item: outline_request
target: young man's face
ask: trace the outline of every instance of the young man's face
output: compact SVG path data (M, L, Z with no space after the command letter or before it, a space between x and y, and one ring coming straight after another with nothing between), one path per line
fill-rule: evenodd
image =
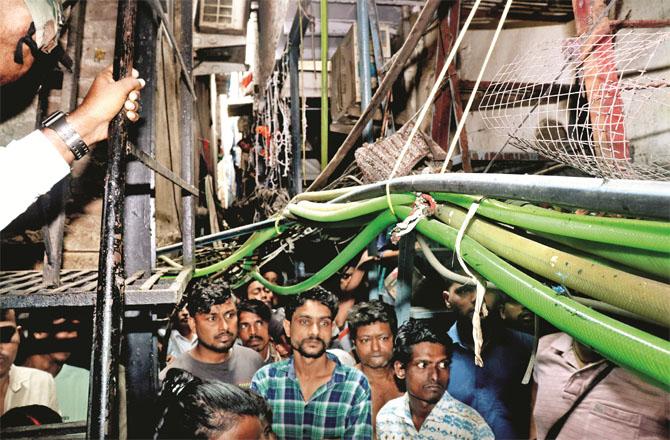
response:
M401 362L397 361L393 364L396 376L405 382L407 391L410 397L431 404L437 403L441 398L447 388L449 380L449 370L450 358L444 345L438 343L426 342L422 342L412 346L412 356L406 367L403 368Z
M35 341L40 341L49 345L52 351L49 352L50 357L58 363L65 363L70 357L72 344L76 344L77 339L79 338L78 331L80 323L78 319L64 316L60 316L52 320L51 328L44 329L40 329L33 331L32 336Z
M500 316L506 324L515 329L528 332L533 332L534 328L534 314L524 306L516 301L510 300L500 306Z
M445 303L456 312L459 318L466 318L471 321L474 313L476 297L476 289L474 285L465 286L454 282L444 294ZM491 311L495 301L495 293L486 291L484 300L489 311Z
M332 338L332 330L333 322L330 309L326 306L317 301L307 300L304 305L297 308L294 313L290 322L286 320L284 322L285 331L290 340L292 348L297 351L303 356L309 358L317 358L321 357L329 346Z
M269 332L269 326L268 322L262 320L260 316L254 313L244 311L240 313L238 322L239 332L239 336L244 346L251 348L260 353L267 347L270 339Z
M188 331L192 324L191 318L189 313L186 307L184 307L178 312L177 319L178 317L177 325L180 329L184 331Z
M269 282L273 284L278 284L279 277L276 271L267 271L262 274L263 278L264 278Z
M227 353L233 345L237 336L237 313L235 303L231 297L225 303L213 305L208 313L196 313L194 318L196 334L198 338L198 344L214 352L221 353Z
M253 281L248 285L247 290L247 298L259 300L263 302L271 308L273 307L273 293L259 282L257 281Z
M12 364L14 363L17 353L20 340L19 331L18 333L14 310L8 310L0 322L0 378L6 377Z
M357 329L354 343L358 357L359 357L361 364L369 368L384 368L388 366L393 354L393 336L389 323L376 322L371 324L363 326Z

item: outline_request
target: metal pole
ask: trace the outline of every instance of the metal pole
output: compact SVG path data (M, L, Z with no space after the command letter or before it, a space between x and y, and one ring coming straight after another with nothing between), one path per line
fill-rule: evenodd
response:
M321 171L325 170L329 161L328 145L329 127L329 123L328 80L328 5L327 0L321 0L320 5L320 33L321 51L320 55L321 59Z
M43 272L43 281L46 286L60 286L60 272L62 264L65 215L65 207L69 192L71 176L67 176L62 182L57 183L51 191L40 198L47 215L48 221L57 209L59 212L48 225L43 226L42 231L44 239L45 249ZM83 33L86 8L86 2L79 2L71 8L70 23L67 33L67 53L73 61L72 72L63 71L63 82L61 93L60 109L65 112L71 112L77 105L78 90L83 42Z
M185 72L180 83L181 135L181 178L190 184L194 186L194 169L193 98L189 93L189 84L192 76L193 60L193 23L192 0L180 0L179 4L181 20L181 50ZM186 191L182 190L182 223L181 227L183 248L183 265L188 266L194 265L195 239L195 197ZM218 146L213 144L214 151L218 151ZM216 168L216 161L213 167Z
M126 196L124 202L124 260L125 276L129 276L140 270L151 271L155 261L155 232L152 227L152 205L151 194L154 184L153 172L138 160L128 160L126 168ZM135 68L143 79L151 86L155 83L156 40L158 27L153 17L152 8L145 2L141 2L138 6L137 25L138 31L136 39ZM154 86L143 88L141 95L142 105L144 112L141 123L135 125L130 128L136 140L136 148L150 156L154 155L155 126L154 113L154 103L155 99Z
M343 196L333 199L330 203L353 201L385 195L387 183L391 192L448 192L462 194L473 194L498 198L505 198L540 203L546 203L594 210L621 213L626 215L670 219L670 182L660 182L633 180L614 180L595 178L498 174L464 173L448 173L408 176L357 187Z
M370 27L373 49L373 53L376 70L377 84L380 85L384 75L383 74L382 69L384 64L381 43L381 34L379 26L377 6L375 0L367 0L368 2ZM386 101L382 101L381 108L383 115L386 111L386 107L390 105L390 98ZM395 133L395 126L393 116L390 119L390 134Z
M125 167L124 163L125 147L128 141L127 122L121 111L111 122L107 170L105 180L104 202L102 215L101 236L95 311L89 397L90 402L87 427L87 438L117 438L118 420L116 409L116 398L124 297L121 242L122 230L122 217L125 177ZM132 69L134 45L134 28L137 9L137 0L120 0L118 6L114 66L114 78L118 79L130 75Z
M301 78L298 65L300 56L300 43L301 37L305 32L309 24L309 17L303 13L308 5L308 2L301 0L301 7L300 4L294 18L289 36L289 48L288 52L289 62L290 88L290 108L292 148L292 171L291 175L292 181L290 187L290 195L294 196L302 192L302 168L301 163L302 141L302 124L300 110L301 100L299 87Z
M371 85L370 54L370 47L369 42L370 38L369 15L367 0L357 0L357 35L359 66L359 75L361 95L361 111L363 112L370 104L372 94ZM362 137L365 142L373 142L372 123L371 118L363 130Z
M410 319L410 315L412 294L412 286L414 271L415 243L416 237L416 231L411 231L400 239L399 245L398 272L395 307L398 326Z
M141 269L147 275L155 264L155 229L153 225L153 202L151 196L155 177L151 169L147 167L139 160L129 160L126 169L126 196L124 202L124 232L123 237L124 269L127 278ZM145 408L155 406L155 397L158 392L158 367L152 368L157 361L157 350L152 350L153 336L151 332L137 330L136 321L145 321L145 325L150 325L152 316L146 311L142 311L139 316L131 319L124 318L126 355L126 414L140 414ZM135 60L134 67L150 86L155 82L156 41L158 26L153 17L152 9L146 1L138 3ZM136 149L153 158L154 152L155 129L154 108L155 98L154 87L143 88L141 97L144 110L142 122L129 127L135 140ZM129 417L127 423L128 438L149 438L153 433L153 419L141 417Z

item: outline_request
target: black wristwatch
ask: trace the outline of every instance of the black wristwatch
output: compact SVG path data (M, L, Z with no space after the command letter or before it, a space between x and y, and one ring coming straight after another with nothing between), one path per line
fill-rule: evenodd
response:
M88 145L83 141L81 137L72 126L67 122L65 113L61 111L56 111L42 122L42 127L51 129L59 136L68 147L73 154L76 160L80 159L86 155L89 151Z

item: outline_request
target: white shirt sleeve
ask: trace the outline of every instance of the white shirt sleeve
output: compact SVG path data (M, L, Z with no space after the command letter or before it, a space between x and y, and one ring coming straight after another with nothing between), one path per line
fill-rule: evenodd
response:
M53 185L71 172L68 164L59 152L41 131L36 130L23 138L12 142L5 148L0 147L0 231L4 228L15 218L22 213L41 195L49 191Z

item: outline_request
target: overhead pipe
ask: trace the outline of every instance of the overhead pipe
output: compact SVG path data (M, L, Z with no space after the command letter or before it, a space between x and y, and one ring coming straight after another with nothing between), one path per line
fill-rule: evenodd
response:
M87 438L117 438L118 421L116 399L124 301L124 276L122 262L121 240L123 227L123 208L125 177L125 150L128 139L128 122L121 111L110 123L109 132L110 136L104 194L95 309L89 396L90 403L87 424ZM120 0L118 6L113 76L117 80L131 75L133 65L135 26L137 11L137 0Z
M394 179L356 187L344 195L333 199L332 203L361 200L384 195L387 182L392 192L436 192L483 195L490 197L521 200L538 203L547 203L579 208L653 218L670 219L670 210L661 208L670 206L670 182L660 182L629 180L612 180L596 178L499 174L453 173L398 177Z

